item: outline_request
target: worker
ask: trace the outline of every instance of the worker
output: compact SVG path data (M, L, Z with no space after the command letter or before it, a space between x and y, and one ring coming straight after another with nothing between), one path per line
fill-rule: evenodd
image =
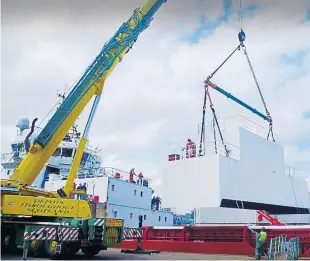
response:
M82 190L82 183L80 183L78 187L75 189L79 190ZM77 198L78 200L81 199L81 195L79 194L77 194Z
M196 144L192 141L191 140L190 149L190 156L188 157L192 158L196 157Z
M256 245L255 254L256 260L260 260L262 255L264 254L264 249L267 236L266 230L265 227L262 227L261 232L256 235Z
M129 182L134 183L134 178L133 177L135 174L134 169L133 167L130 171L129 176Z
M82 185L82 189L86 192L84 193L87 193L87 183L86 182Z
M141 171L138 175L139 181L138 179L138 184L141 185L143 185L143 175Z
M186 158L190 158L191 149L192 145L192 142L190 138L188 138L186 145Z

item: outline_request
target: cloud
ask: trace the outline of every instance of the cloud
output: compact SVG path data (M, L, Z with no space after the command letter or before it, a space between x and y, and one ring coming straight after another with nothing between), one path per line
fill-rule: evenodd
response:
M202 121L203 81L232 51L238 44L237 34L240 29L238 22L238 6L234 0L229 8L220 1L189 1L169 0L157 13L149 28L141 34L133 48L116 68L106 82L103 96L90 133L90 143L104 147L104 165L128 170L133 166L150 176L159 192L161 188L162 166L167 160L168 148L183 144L188 136L198 138L198 124ZM15 132L14 127L19 118L24 116L44 118L57 100L56 90L64 91L64 86L74 83L121 24L128 19L135 7L143 5L144 1L90 1L86 6L85 1L55 1L43 4L39 1L8 1L3 1L2 14L2 151L6 151ZM310 137L310 122L305 116L310 110L308 85L310 78L309 21L304 21L305 11L310 8L309 1L247 1L244 12L243 27L247 35L245 44L269 110L274 120L274 129L280 142L285 148L287 162L310 173L309 150L299 148L297 143ZM265 112L248 65L242 51L238 51L212 79L215 83L260 111ZM223 117L239 113L267 128L267 124L217 92L211 92L212 97L218 116ZM85 124L90 106L77 121L81 130ZM196 35L195 44L187 37ZM207 119L212 119L208 108ZM207 27L212 24L212 34ZM196 34L203 29L206 33Z

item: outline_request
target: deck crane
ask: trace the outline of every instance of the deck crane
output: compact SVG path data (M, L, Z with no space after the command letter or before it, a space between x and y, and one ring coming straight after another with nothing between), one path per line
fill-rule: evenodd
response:
M76 252L80 247L87 256L97 254L100 250L106 248L108 244L104 240L104 235L109 227L107 221L104 228L102 221L98 223L92 213L90 203L85 200L69 199L72 183L75 177L87 139L90 127L101 97L105 81L116 66L131 49L141 33L147 28L158 10L168 0L148 0L142 7L135 9L133 14L128 21L123 24L114 35L103 47L99 54L86 70L37 137L26 156L12 175L9 180L1 180L1 203L2 249L12 250L17 245L22 244L25 225L41 224L55 228L57 232L55 238L41 235L41 239L46 237L45 244L45 251L51 256L61 253L61 237L64 241L63 229L64 224L70 225L66 229L79 229L79 242L73 242L73 247L66 245L65 252ZM65 188L56 192L50 192L31 187L32 184L67 133L86 106L95 95L94 101L87 124L67 180ZM109 242L114 244L120 242L122 233L123 224L122 220L118 220L118 227L109 238ZM28 232L37 235L38 231L45 231L42 226L37 232ZM39 244L35 244L36 250L40 249ZM35 236L34 241L38 241Z

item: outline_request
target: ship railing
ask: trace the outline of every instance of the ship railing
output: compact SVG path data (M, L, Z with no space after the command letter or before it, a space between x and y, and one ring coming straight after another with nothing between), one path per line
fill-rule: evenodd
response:
M25 151L24 153L22 152L15 152L13 153L3 153L1 156L1 164L4 164L14 162L14 159L16 155L16 158L23 158L21 157L26 155Z
M95 147L89 144L89 142L87 142L85 149L86 152L93 154L99 157L103 156L102 155L102 148ZM34 130L34 134L33 132L32 137L35 135L35 136L39 135L42 130L42 128L37 126L35 126ZM72 140L74 140L76 144L77 146L78 144L80 139L75 137L73 137ZM62 142L67 142L63 140L62 140Z
M99 167L91 167L91 168L80 170L77 176L78 179L91 178L101 177L105 176L103 172L103 169L105 168Z
M3 153L1 156L1 163L7 163L11 161L13 157L13 153Z
M116 168L110 167L104 167L103 170L103 174L104 176L115 177L119 174L119 179L124 181L128 181L129 183L129 179L130 173ZM151 182L151 179L143 177L142 179L139 179L138 174L136 172L133 178L134 182L139 185L150 186Z
M229 157L238 160L240 160L239 129L242 128L247 130L259 136L266 138L268 133L268 126L263 126L249 119L242 115L238 114L237 115L227 116L229 117L218 118L219 127L223 136L224 143L229 151ZM226 156L226 152L225 147L222 143L217 128L214 130L214 126L212 121L207 121L205 125L205 135L206 139L202 145L202 154L205 155L217 153ZM183 144L178 146L172 145L177 148L169 149L169 155L175 155L181 159L186 157L186 138ZM195 142L196 148L193 155L199 156L200 141L200 137L201 133L199 133L198 138L191 137L191 140ZM274 134L276 140L278 140L280 137ZM216 142L217 151L216 153L215 146L215 140ZM215 133L216 137L214 139L214 131Z
M285 165L285 174L289 176L296 177L304 179L306 177L310 175L305 174L307 173L296 168L289 165Z
M102 155L102 149L97 147L95 148L92 146L88 144L87 144L86 148L87 152L88 152L99 157L103 156Z
M219 117L218 120L219 125L222 132L230 132L234 130L235 129L239 129L239 127L243 128L253 133L262 137L266 138L267 135L269 130L269 126L265 125L263 126L252 120L251 120L244 116L240 114L235 114L237 115L232 115L225 117ZM213 134L214 130L213 129L213 121L207 121L205 125L206 125L206 131L208 131ZM280 137L275 133L274 132L274 136L277 141ZM217 128L216 130L216 135L218 135ZM225 140L225 135L224 138Z
M228 156L228 157L236 160L240 160L240 147L230 143L226 142L223 144L221 140L212 140L202 144L201 154L202 156L209 155L218 154L224 156ZM188 149L186 152L186 144L183 146L179 146L176 150L175 148L171 148L167 151L169 151L169 161L186 159L190 158L194 158L200 156L200 144L192 140L196 146L192 149ZM188 157L186 156L189 155Z

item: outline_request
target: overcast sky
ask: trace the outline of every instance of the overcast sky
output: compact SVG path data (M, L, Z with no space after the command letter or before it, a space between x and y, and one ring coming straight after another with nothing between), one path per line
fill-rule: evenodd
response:
M197 125L201 122L203 95L203 81L228 55L238 44L237 34L240 30L238 1L168 0L157 13L149 28L141 34L134 47L116 68L106 82L104 93L90 133L90 144L104 148L104 165L129 170L132 166L152 177L157 187L161 184L163 162L167 161L168 148L186 141L188 136L197 138ZM2 22L1 37L2 64L1 119L1 152L8 151L10 142L15 134L17 121L22 117L43 119L57 100L57 90L63 91L77 80L99 52L104 44L130 16L134 8L143 5L144 0L111 1L105 0L2 0L1 13ZM310 0L243 1L244 15L242 23L247 36L246 43L247 49L270 112L274 120L274 128L279 141L285 148L286 163L310 173L310 10ZM265 112L257 90L243 54L239 52L213 77L216 83L261 111ZM265 123L219 94L212 92L213 100L219 117L241 114L267 127ZM83 132L88 110L82 115L77 123ZM210 120L211 116L209 110L206 117Z

